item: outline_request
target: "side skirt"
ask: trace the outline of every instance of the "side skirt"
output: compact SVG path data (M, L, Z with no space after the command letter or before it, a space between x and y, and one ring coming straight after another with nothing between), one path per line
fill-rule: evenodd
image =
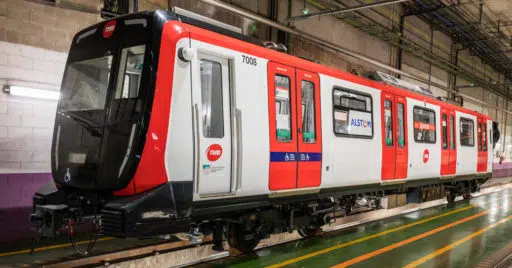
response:
M220 218L229 214L238 214L244 211L279 205L290 204L300 202L304 202L334 197L340 197L371 192L386 191L404 189L434 184L449 184L462 181L477 180L485 181L491 177L492 173L477 174L457 176L450 179L442 178L438 177L434 178L421 179L409 181L404 181L398 184L372 184L353 186L322 189L318 193L304 194L298 190L297 195L288 195L281 197L277 197L271 198L276 195L261 195L246 197L212 200L198 201L194 202L194 208L191 215L192 218L204 220L211 219Z

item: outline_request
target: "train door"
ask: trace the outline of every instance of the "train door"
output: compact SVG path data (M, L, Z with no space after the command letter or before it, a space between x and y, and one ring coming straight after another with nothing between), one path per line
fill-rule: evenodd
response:
M488 145L487 138L487 120L481 117L478 117L477 122L478 122L477 127L477 137L478 157L477 172L487 172L488 153L487 152L488 148L487 143Z
M231 191L232 144L231 125L229 62L227 59L209 55L202 54L198 54L198 58L194 62L192 73L193 77L192 81L192 93L196 151L195 155L196 173L196 185L200 195L207 195L226 194Z
M318 75L288 66L272 62L268 63L269 109L270 156L269 175L269 190L278 190L313 187L320 185L321 162L320 102L319 95L319 80Z
M442 138L441 147L441 175L444 176L450 175L454 175L456 170L456 161L455 138L455 115L453 110L442 108L441 111L441 140Z
M296 188L297 180L297 124L296 120L292 120L292 111L296 111L295 92L295 69L291 67L270 62L268 65L269 107L270 156L269 175L269 189L274 190L291 189Z
M321 151L322 145L321 133L320 98L319 78L317 74L311 73L300 69L296 69L297 108L298 144L298 169L297 188L315 187L320 185L321 177L321 163L322 155Z
M449 118L448 122L449 128L449 144L450 146L448 170L449 174L456 174L457 158L456 141L457 137L456 126L456 120L455 111L453 110L449 110Z
M382 180L404 179L407 177L408 155L407 130L406 97L391 94L386 92L382 92L381 104L382 110L381 116L382 128L383 128L382 133L383 155L382 160Z

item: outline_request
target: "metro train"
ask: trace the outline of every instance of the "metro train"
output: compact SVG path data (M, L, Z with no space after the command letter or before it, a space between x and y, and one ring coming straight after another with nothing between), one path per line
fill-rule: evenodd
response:
M61 230L88 219L96 219L102 234L115 237L146 237L182 233L192 236L213 234L216 248L224 235L232 247L244 252L251 252L261 239L272 233L297 230L304 237L317 235L337 211L348 213L358 200L435 185L443 186L451 203L458 194L466 197L492 176L492 149L497 140L497 126L489 116L441 101L418 90L401 88L337 70L263 46L261 42L244 35L237 28L179 9L137 13L114 18L79 31L72 41L65 69L55 123L51 156L53 181L34 194L31 221L43 237L55 237Z

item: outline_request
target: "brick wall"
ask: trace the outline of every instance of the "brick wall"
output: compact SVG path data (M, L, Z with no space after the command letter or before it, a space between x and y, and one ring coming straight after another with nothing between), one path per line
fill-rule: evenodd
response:
M51 142L57 101L41 100L11 96L0 91L0 230L0 243L32 237L28 220L33 193L51 180L50 169ZM65 53L19 44L0 41L0 88L7 84L50 90L59 90L67 54Z
M49 172L50 168L49 159L51 139L57 101L39 100L12 96L1 92L0 97L0 173L16 173ZM0 42L0 87L7 84L52 90L59 90L67 54L24 45Z
M23 0L2 0L0 3L0 41L6 41L12 43L18 43L63 52L68 50L73 36L77 31L93 24L101 20L100 15L53 7ZM101 1L83 0L77 0L71 1L69 0L64 2L74 5L91 9L98 9Z

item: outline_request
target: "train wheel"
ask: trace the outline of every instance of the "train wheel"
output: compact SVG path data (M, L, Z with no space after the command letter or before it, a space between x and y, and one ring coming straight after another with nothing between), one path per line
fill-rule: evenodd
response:
M453 205L455 202L454 203L456 196L456 194L450 191L451 192L447 192L446 197L449 205Z
M323 231L321 227L302 227L297 230L298 233L301 237L306 238L315 237L321 234Z
M258 244L261 238L255 230L246 231L243 225L232 223L227 224L227 238L229 246L238 250L244 253L253 253L254 249Z

